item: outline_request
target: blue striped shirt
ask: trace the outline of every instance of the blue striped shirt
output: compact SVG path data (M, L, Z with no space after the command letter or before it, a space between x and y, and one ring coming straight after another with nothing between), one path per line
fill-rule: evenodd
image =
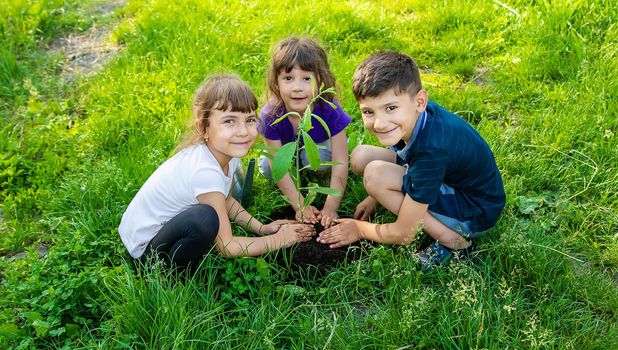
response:
M418 203L429 204L429 210L440 213L441 207L432 207L440 193L441 183L451 186L455 191L458 207L457 220L474 220L478 230L485 230L494 226L505 205L505 194L501 176L490 148L479 133L463 119L435 103L430 101L424 114L419 117L410 141L405 146L400 144L391 148L397 151L398 164L407 165L407 172L404 176L402 190ZM453 216L452 212L442 214Z

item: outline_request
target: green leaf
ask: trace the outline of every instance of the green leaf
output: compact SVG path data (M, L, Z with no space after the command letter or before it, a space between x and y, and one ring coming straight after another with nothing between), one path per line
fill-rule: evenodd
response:
M270 273L270 264L263 258L257 258L256 261L256 269L259 274L260 275L264 276L268 276Z
M37 320L32 323L32 325L35 329L37 336L42 337L43 337L47 336L51 328L51 327L48 322L41 320Z
M326 132L327 132L329 139L331 138L331 134L329 129L327 125L323 119L317 115L312 113L312 117L318 120L323 127Z
M311 77L311 81L312 93L312 97L315 97L316 95L315 89L317 84L316 85L316 81L314 77L312 75Z
M309 135L309 134L304 131L301 131L301 137L303 138L304 146L310 165L312 170L316 171L319 169L321 160L320 158L318 149L315 143Z
M34 323L36 321L44 320L40 313L34 311L30 311L28 312L24 312L23 315L30 324Z
M76 324L68 323L70 324L66 324L66 329L67 335L69 335L70 337L74 337L78 335L79 335L80 327Z
M51 336L55 337L67 332L65 327L60 327L50 331L49 334Z
M307 190L314 191L318 193L335 196L339 196L340 194L338 190L332 188L324 187L303 187L300 189L305 190Z
M271 146L265 145L254 145L252 148L259 151L258 154L262 156L264 156L270 159L271 161L274 157L273 153L274 154L276 153L279 148Z
M24 331L19 329L16 324L12 324L8 323L10 324L1 324L0 327L0 337L11 338L16 338L24 335L25 333Z
M295 112L289 112L285 114L278 118L270 124L273 125L275 125L282 121L282 120L286 118L290 115L294 115L299 117L299 118L301 117L299 113Z
M331 108L336 109L337 109L336 105L332 102L326 99L321 96L320 95L320 99L331 106ZM322 92L324 93L334 93L334 89L330 88L324 91Z
M317 196L317 192L311 190L310 189L304 199L303 207L307 207L307 206L311 205L316 198Z
M278 287L278 289L282 290L287 293L293 295L298 295L302 294L306 292L306 289L297 285L287 284L282 287Z
M296 147L296 142L289 142L281 147L277 152L272 161L272 178L275 183L279 182L285 175L289 170L292 165L292 161Z
M311 118L312 113L311 112L310 104L308 104L305 111L303 118L301 120L301 129L306 132L307 132L313 128Z
M320 163L322 164L320 165L325 166L331 166L340 165L341 163L342 162L332 161L325 161Z
M269 151L276 152L279 148L273 146L263 145L255 145L251 148L261 151Z
M518 199L518 203L519 211L523 214L530 214L538 210L542 205L542 201L543 200L538 197L530 197L520 196L516 199Z

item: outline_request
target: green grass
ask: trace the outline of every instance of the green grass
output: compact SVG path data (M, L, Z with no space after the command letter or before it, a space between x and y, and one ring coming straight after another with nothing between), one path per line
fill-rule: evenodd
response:
M164 1L129 1L110 18L95 14L102 2L0 0L0 208L0 348L115 348L190 349L219 348L262 349L397 348L502 349L507 348L618 349L618 169L618 118L616 106L618 87L618 11L612 1L409 1L320 3L191 1L174 4ZM472 123L492 146L505 183L508 204L498 225L480 241L481 252L473 263L457 264L428 273L418 271L409 247L369 247L362 260L337 268L321 279L309 274L295 281L287 270L272 263L272 257L229 260L213 256L205 260L197 277L177 278L155 266L137 275L128 262L116 229L124 209L151 172L169 156L185 130L192 94L204 77L215 72L237 72L263 98L269 49L277 41L291 34L311 35L324 45L341 89L342 106L355 120L349 128L350 148L362 143L376 144L376 140L364 131L349 84L356 66L369 54L383 48L404 51L417 59L429 97ZM114 40L125 48L98 74L66 85L59 78L59 58L45 55L45 47L53 38L115 21ZM284 203L270 183L257 176L252 212L264 219ZM360 177L351 176L341 212L350 215L365 195ZM35 247L49 245L48 255L40 259ZM381 210L376 220L385 223L394 217ZM26 251L24 259L8 257Z

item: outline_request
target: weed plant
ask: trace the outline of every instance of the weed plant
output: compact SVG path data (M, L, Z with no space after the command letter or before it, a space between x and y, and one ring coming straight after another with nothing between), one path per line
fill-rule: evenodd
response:
M221 349L443 348L450 349L618 349L618 170L618 119L615 102L618 98L618 9L612 1L439 1L311 2L129 1L116 11L113 39L125 48L99 74L67 84L60 83L59 57L46 52L50 40L100 24L96 12L106 1L0 0L0 349L84 348ZM184 131L193 91L208 73L236 71L261 97L265 92L265 73L272 44L289 35L310 35L324 44L341 88L341 106L355 119L348 129L350 151L357 144L378 144L364 129L349 85L355 68L368 55L383 48L404 51L417 59L429 97L473 124L492 147L506 186L507 206L497 226L480 240L480 253L472 260L425 273L417 270L414 252L417 242L407 247L372 246L365 257L334 270L322 278L308 275L300 281L288 281L286 270L261 258L227 259L211 254L194 277L177 277L155 264L134 271L116 232L123 211L148 176L169 156ZM260 177L255 179L252 212L263 220L285 203L272 183ZM365 194L360 177L350 176L340 214L349 216ZM394 216L380 209L373 220L389 222Z

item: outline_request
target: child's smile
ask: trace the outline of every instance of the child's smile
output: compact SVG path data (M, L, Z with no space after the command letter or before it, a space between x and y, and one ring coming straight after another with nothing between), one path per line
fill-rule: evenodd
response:
M305 110L312 97L312 76L315 81L316 77L313 72L301 70L298 66L294 66L290 72L286 72L283 69L278 75L277 80L280 94L285 106L287 112L291 112L304 113Z
M386 146L392 146L396 144L402 139L406 142L410 139L420 113L425 109L426 103L426 94L423 89L412 98L406 91L396 94L394 89L390 89L375 97L366 97L359 101L359 105L365 127L377 137L380 143Z
M206 143L213 154L222 165L234 157L241 157L247 154L257 137L257 120L255 112L248 113L227 111L221 111L216 109L212 110L206 135L207 139Z

